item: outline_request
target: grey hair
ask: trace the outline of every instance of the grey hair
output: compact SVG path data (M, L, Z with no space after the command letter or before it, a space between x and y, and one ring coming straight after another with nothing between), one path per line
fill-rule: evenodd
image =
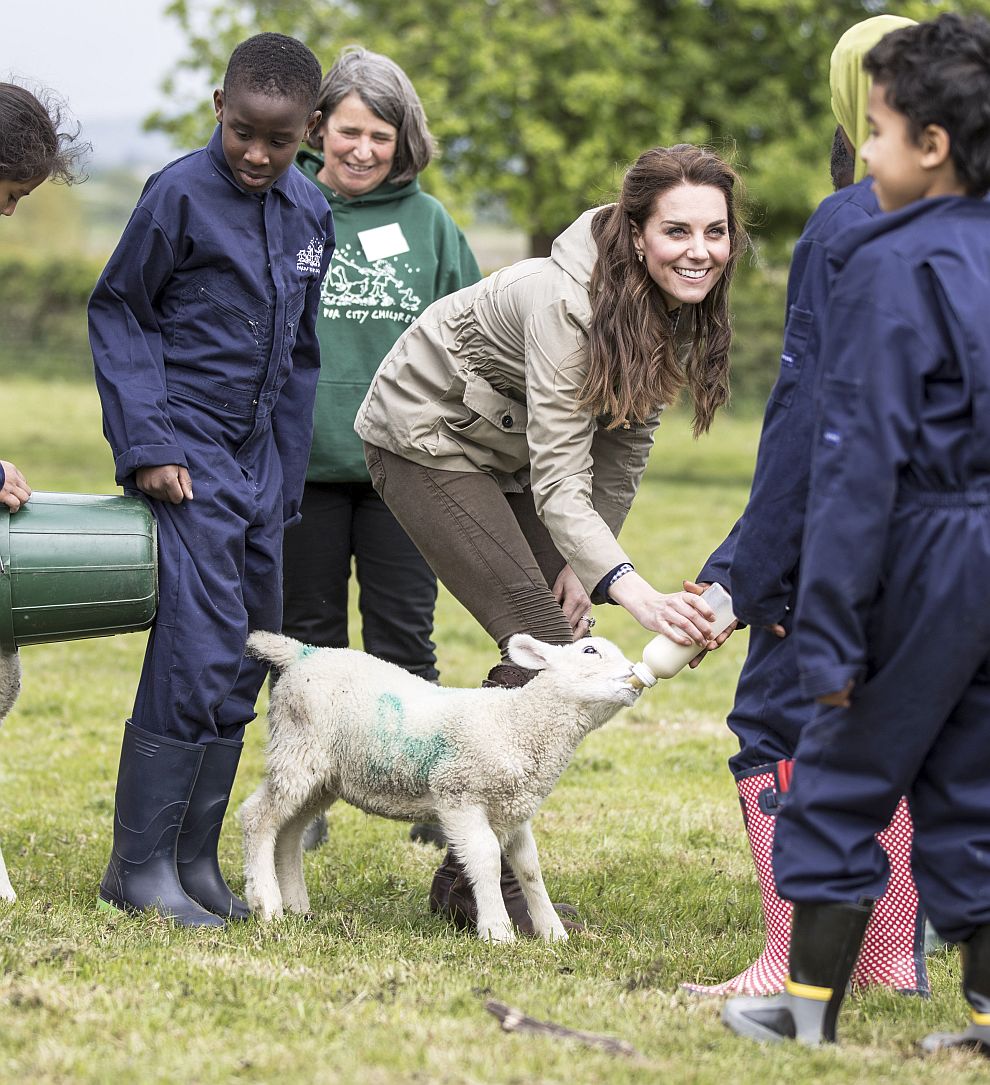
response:
M316 150L322 150L321 134L326 123L341 101L351 93L356 93L371 112L397 130L396 150L388 181L402 184L412 180L428 165L435 151L435 142L429 130L423 106L410 80L403 70L387 56L372 52L360 46L352 45L344 48L322 82L315 107L322 112L323 121L306 142Z

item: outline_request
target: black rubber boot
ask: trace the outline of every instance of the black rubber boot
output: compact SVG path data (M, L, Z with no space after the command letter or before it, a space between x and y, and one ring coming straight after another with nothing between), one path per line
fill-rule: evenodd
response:
M125 726L116 791L112 856L100 887L98 905L134 914L151 908L183 927L224 926L224 920L196 904L181 887L176 866L177 841L203 755L202 746L152 734L128 721Z
M836 1022L873 908L872 901L858 904L794 904L788 976L784 994L771 997L742 997L730 999L723 1009L722 1021L737 1034L760 1041L773 1042L790 1039L811 1046L836 1041Z
M959 945L962 964L962 988L964 996L971 1006L971 1023L962 1033L932 1033L921 1042L922 1049L929 1053L954 1048L962 1048L976 1051L986 1057L990 1057L990 925L978 928L971 937Z
M448 840L441 826L433 823L416 823L411 826L409 833L410 839L414 842L425 845L431 845L441 849L447 846Z
M201 765L192 791L178 841L176 861L180 884L188 896L203 908L226 919L244 920L250 917L250 911L246 903L233 894L220 871L217 852L221 830L243 745L240 741L217 739L204 744Z
M326 814L319 814L311 820L304 830L302 841L303 851L314 851L320 848L328 839L328 827Z

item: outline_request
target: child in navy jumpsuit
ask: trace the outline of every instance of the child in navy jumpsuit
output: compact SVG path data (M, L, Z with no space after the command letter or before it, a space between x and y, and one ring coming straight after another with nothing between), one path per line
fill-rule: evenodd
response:
M962 944L965 992L974 1010L974 1025L960 1038L932 1038L932 1046L959 1041L982 1046L990 1036L990 321L990 206L981 199L990 185L990 23L945 14L935 21L895 31L868 53L871 134L862 150L884 215L837 240L829 249L838 274L830 298L822 351L826 362L813 462L796 622L802 690L823 703L798 740L791 792L778 817L774 862L778 889L795 905L787 991L777 999L731 999L724 1018L735 1031L760 1039L835 1040L835 1021L874 902L884 891L888 865L875 837L906 793L915 822L914 867L919 890L941 935Z
M326 199L291 166L300 141L320 120L314 105L321 78L320 64L304 45L283 35L261 34L236 48L215 103L218 126L207 147L178 160L151 178L90 301L90 333L107 437L115 455L117 480L127 492L147 494L156 518L159 550L159 606L123 747L116 799L114 851L99 894L106 905L131 911L153 907L184 925L213 925L248 912L231 894L217 867L216 846L241 747L266 671L242 655L249 630L280 628L282 527L297 518L310 446L313 404L320 359L314 324L320 288L333 248L332 219Z
M821 339L832 279L827 245L846 230L867 223L880 212L863 160L852 150L852 142L866 139L869 81L862 69L863 56L886 34L914 21L883 14L859 22L843 33L830 58L832 108L839 125L833 147L832 176L838 190L824 200L808 221L794 250L789 273L784 338L779 375L766 409L751 493L744 513L725 542L712 554L698 580L721 583L732 595L735 616L750 626L748 651L727 723L739 740L739 750L730 760L761 892L767 944L758 959L733 978L713 986L685 985L691 992L705 994L771 994L784 990L792 910L775 889L772 858L776 816L786 793L792 759L802 729L814 716L815 704L801 692L791 617L798 587L820 369L824 360ZM910 869L911 819L904 803L880 836L893 871L887 891L876 907L853 980L855 987L882 983L904 992L929 992L924 955L924 923Z

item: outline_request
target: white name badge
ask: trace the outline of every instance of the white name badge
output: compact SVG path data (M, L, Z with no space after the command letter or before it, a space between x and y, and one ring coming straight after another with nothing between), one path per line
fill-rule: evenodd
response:
M366 258L369 262L373 262L410 251L410 248L398 223L392 223L387 225L359 232L357 236L362 246Z

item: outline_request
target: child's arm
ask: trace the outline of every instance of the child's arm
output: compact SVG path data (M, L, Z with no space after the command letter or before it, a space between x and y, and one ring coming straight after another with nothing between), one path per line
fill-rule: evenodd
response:
M812 476L802 554L801 578L796 625L802 688L806 695L836 704L846 704L851 686L862 678L868 656L867 619L878 589L901 470L908 461L921 414L925 370L938 355L912 320L925 309L911 274L892 255L860 259L858 253L838 281L827 318L821 356L830 362L823 381L820 414L812 456Z
M137 468L169 465L186 468L185 452L180 448L168 413L162 337L155 301L175 269L175 257L168 236L145 206L137 207L95 289L89 304L89 327L97 384L103 406L104 430L115 456L117 482L122 485L133 484Z

